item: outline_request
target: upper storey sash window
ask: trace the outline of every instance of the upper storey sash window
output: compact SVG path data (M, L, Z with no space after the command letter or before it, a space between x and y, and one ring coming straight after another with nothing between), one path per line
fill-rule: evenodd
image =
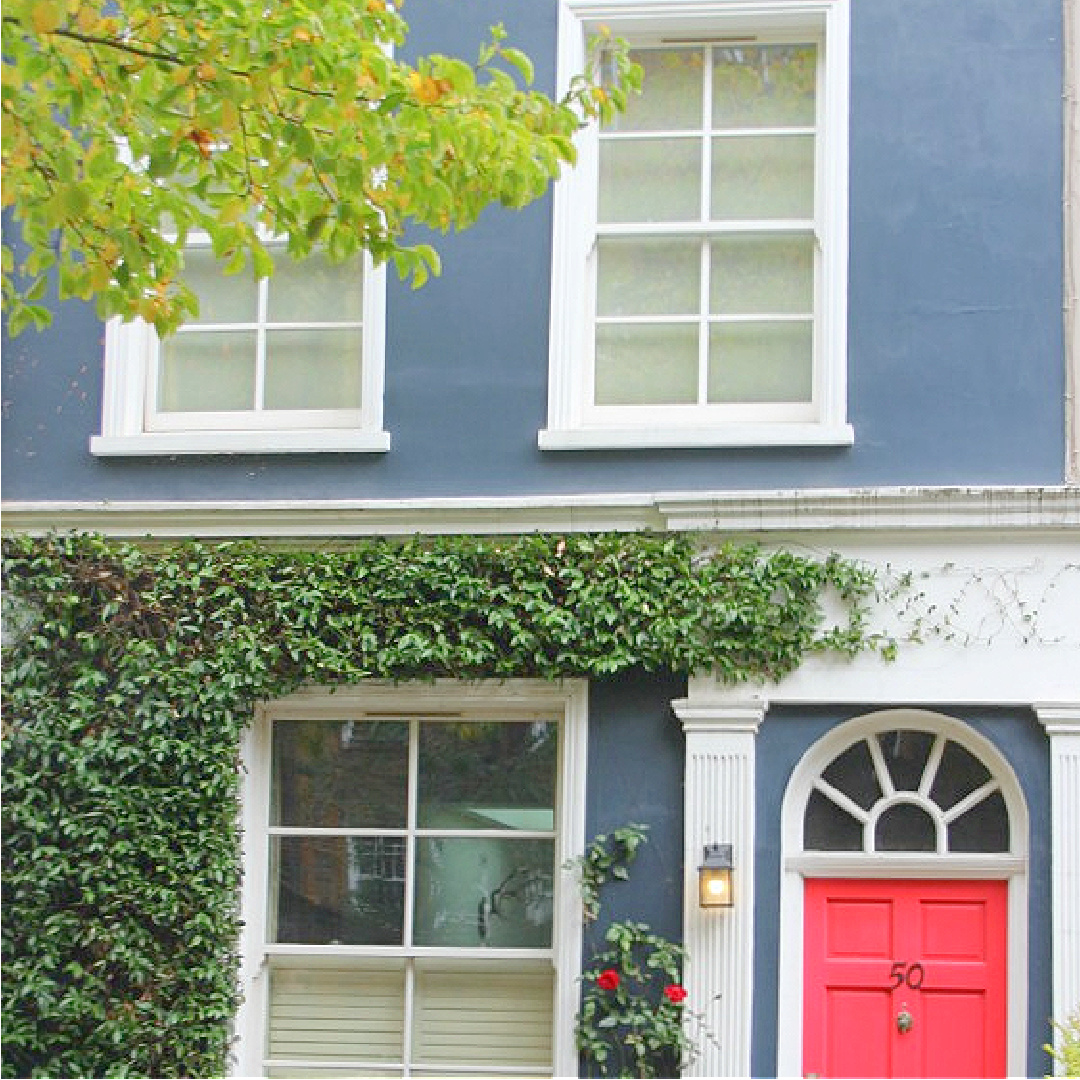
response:
M585 37L602 22L630 40L644 73L643 92L609 125L585 134L580 168L560 181L556 204L549 424L540 445L552 449L610 447L850 442L844 415L846 259L846 7L843 0L749 4L718 0L697 3L565 2L562 14L563 64L580 57Z

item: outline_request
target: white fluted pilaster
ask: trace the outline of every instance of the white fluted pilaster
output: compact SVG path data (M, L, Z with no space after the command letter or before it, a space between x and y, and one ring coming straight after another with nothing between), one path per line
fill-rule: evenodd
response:
M717 1077L750 1076L750 1051L753 961L754 866L755 738L765 710L764 702L712 702L692 696L672 703L686 734L684 819L684 943L689 956L684 977L692 1011L703 1015L704 1022L695 1039L701 1053L685 1075ZM697 871L706 844L732 843L734 864L734 907L727 909L702 910L697 903Z
M1062 1020L1080 1006L1080 704L1070 705L1036 706L1036 712L1050 739L1051 790L1053 983L1053 1007L1055 1019Z

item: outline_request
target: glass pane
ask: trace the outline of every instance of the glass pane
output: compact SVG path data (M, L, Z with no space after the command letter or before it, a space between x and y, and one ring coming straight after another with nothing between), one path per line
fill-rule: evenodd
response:
M696 403L698 395L698 329L696 324L686 325L601 325L597 327L596 345L595 398L596 405L643 405Z
M814 140L812 136L762 136L758 137L731 137L714 139L711 186L711 220L775 219L780 218L810 219L814 213Z
M606 129L623 131L700 129L702 125L702 99L704 62L702 49L648 49L631 51L631 58L643 68L642 94L629 94L626 111L612 120Z
M936 850L936 831L934 821L926 811L912 803L900 803L886 810L877 821L875 833L875 851L913 851L932 852Z
M948 827L948 845L951 852L1008 852L1010 844L1010 832L1007 808L1001 792L995 792L972 809L955 820Z
M199 314L192 324L208 324L232 322L252 323L257 319L257 305L258 285L249 267L236 274L224 274L218 261L209 247L191 247L184 250L184 281L192 288L199 300Z
M898 730L879 734L878 740L895 788L899 791L915 791L919 788L935 736L928 732L905 730Z
M403 837L287 837L271 837L272 882L276 878L276 926L271 925L271 940L289 943L395 945L403 944L405 877L405 841Z
M408 723L395 721L284 720L274 724L271 824L283 826L361 828L400 828L406 825L408 768Z
M810 236L781 238L736 237L711 241L710 311L715 314L809 314L813 313L814 241Z
M813 334L810 322L789 322L781 323L750 322L715 324L710 328L709 402L810 402L813 390L812 367Z
M819 791L813 790L808 801L804 822L804 846L806 850L829 851L863 851L863 826L857 819L834 803Z
M429 962L417 961L416 993L412 1059L426 1064L490 1070L524 1068L550 1073L552 1061L554 971L550 963L540 964L516 961L496 970L463 964L451 967L442 962ZM432 1071L426 1075L446 1077L448 1073ZM425 1075L412 1068L410 1075ZM466 1075L477 1076L471 1069Z
M253 410L255 402L256 335L254 331L177 333L163 341L158 400L159 410L180 412Z
M945 747L930 793L932 799L946 811L991 779L991 773L974 755L956 743L949 741Z
M548 830L555 828L555 794L558 745L558 724L540 721L533 723L423 723L420 728L418 820L419 827Z
M652 314L697 314L700 309L700 242L691 240L641 239L601 239L598 246L597 309L599 315Z
M275 271L268 285L268 322L361 322L363 315L363 259L357 258L339 264L331 264L324 254L317 252L302 261L294 261L285 255L283 245L275 246Z
M405 976L403 959L390 961L358 959L340 967L283 965L270 968L268 1054L272 1058L313 1062L325 1061L392 1062L404 1060L404 1026ZM319 1073L316 1068L315 1074L343 1078L377 1074L373 1069ZM288 1073L289 1077L306 1075L304 1069Z
M548 948L552 942L554 843L548 840L518 840L495 838L423 838L418 841L418 855L414 944L424 946Z
M822 774L823 779L835 788L847 796L864 809L869 810L882 795L866 740L860 740L837 757Z
M270 409L358 409L361 405L362 330L358 329L338 330L313 329L309 330L268 330L265 378L265 408Z
M646 138L603 142L600 149L599 216L600 222L644 222L700 220L701 144L699 139Z
M794 126L814 125L815 119L816 48L812 45L784 45L752 46L740 45L715 49L713 61L713 126L719 128Z

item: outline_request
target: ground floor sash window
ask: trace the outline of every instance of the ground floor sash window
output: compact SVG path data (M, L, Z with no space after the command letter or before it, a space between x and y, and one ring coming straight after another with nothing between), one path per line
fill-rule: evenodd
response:
M541 708L491 701L442 710L429 693L412 708L404 695L401 711L327 699L267 708L260 735L265 824L255 861L259 878L261 1066L269 1076L395 1076L552 1074L556 1071L557 939L567 920L559 915L564 870L566 714L557 702Z

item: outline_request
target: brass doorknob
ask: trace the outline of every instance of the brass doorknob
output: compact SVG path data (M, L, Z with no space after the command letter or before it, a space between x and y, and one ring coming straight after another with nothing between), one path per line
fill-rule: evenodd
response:
M906 1009L902 1009L897 1013L896 1020L897 1030L901 1033L905 1033L912 1029L913 1023L913 1018L910 1012Z

